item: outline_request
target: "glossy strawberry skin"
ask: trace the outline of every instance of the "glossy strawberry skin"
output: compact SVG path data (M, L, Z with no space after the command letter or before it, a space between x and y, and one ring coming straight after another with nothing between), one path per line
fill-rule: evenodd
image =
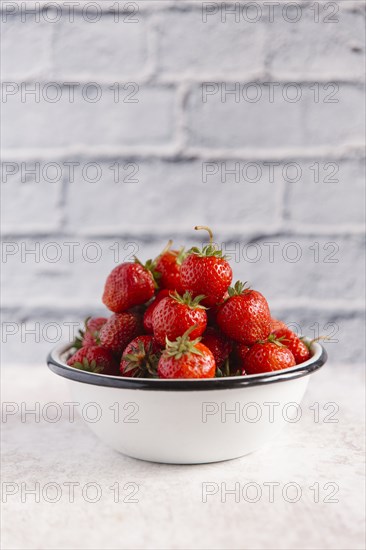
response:
M232 271L228 262L223 258L212 256L206 256L202 257L196 254L189 254L182 264L180 271L181 282L184 289L192 293L193 296L204 295L206 299L202 300L202 304L209 307L213 306L220 302L231 283L232 279Z
M180 277L180 266L177 260L178 260L179 252L174 250L169 250L161 255L156 262L155 270L160 274L159 283L159 287L162 289L167 289L172 291L176 290L180 294L184 292L181 282Z
M287 329L287 328L286 324L282 321L278 320L274 318L271 318L271 333L272 333L277 330L282 329Z
M121 354L127 345L131 341L142 332L141 319L136 313L124 312L119 314L115 314L111 316L101 329L99 335L101 345L116 354Z
M165 297L169 296L170 290L166 289L162 289L164 290L159 291L156 296L154 300L149 305L146 310L143 317L143 324L145 332L149 334L153 334L153 330L152 319L153 313L158 303Z
M117 375L119 374L118 369L118 365L111 351L98 346L85 346L80 349L68 359L67 364L70 366L91 372L96 372L100 374ZM87 362L88 366L83 365L85 360Z
M254 290L245 290L242 294L231 296L220 307L217 316L217 323L222 332L229 338L244 344L250 346L259 340L265 340L270 333L270 313L267 301L262 294Z
M99 332L102 327L106 322L108 318L101 317L92 318L88 319L83 337L82 344L84 346L94 346L100 344L99 337Z
M112 311L116 313L123 312L135 306L145 303L153 297L155 287L152 274L139 263L123 263L112 270L106 281L102 301Z
M179 359L169 356L163 352L158 364L158 372L159 378L172 379L212 378L215 376L216 366L214 357L211 351L200 342L195 345L197 350L201 353L200 355L188 352L183 354Z
M157 305L152 315L153 325L153 332L156 340L160 345L164 346L167 338L173 342L177 337L182 336L191 326L198 325L190 334L190 339L193 340L202 335L206 328L207 324L207 318L206 311L201 308L192 309L189 307L176 301L173 297L165 297Z
M290 350L295 358L296 364L302 363L306 361L310 358L310 353L308 348L302 340L293 332L289 328L282 329L284 328L273 331L273 333L277 339L281 339L280 342Z
M258 343L253 346L245 356L245 368L246 374L257 374L279 370L295 366L296 362L294 356L288 348L271 342L266 342L264 343Z
M232 347L232 343L222 334L217 330L212 327L208 327L202 337L201 342L203 344L210 349L215 359L216 366L220 368L228 357L231 351Z
M120 365L120 372L122 376L131 377L138 375L141 370L145 369L145 365L152 355L160 353L161 349L152 335L142 335L135 338L129 343L123 352ZM139 360L136 364L136 368L132 369L130 367L131 363L124 357L128 354L136 354Z

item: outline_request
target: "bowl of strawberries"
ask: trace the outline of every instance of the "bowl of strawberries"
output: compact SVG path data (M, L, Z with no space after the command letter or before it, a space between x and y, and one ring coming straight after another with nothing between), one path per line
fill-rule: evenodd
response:
M48 368L68 381L72 397L81 416L96 435L108 445L128 456L151 461L184 464L215 462L235 458L252 452L263 446L289 422L296 422L301 414L301 402L311 374L318 370L327 360L326 352L320 342L300 337L288 328L284 322L273 318L266 299L260 292L239 281L234 284L231 266L222 252L213 242L211 230L204 226L196 226L209 232L210 242L201 248L173 250L171 240L158 257L143 264L138 260L117 265L107 277L102 300L111 313L109 317L90 317L74 342L57 347L48 356Z

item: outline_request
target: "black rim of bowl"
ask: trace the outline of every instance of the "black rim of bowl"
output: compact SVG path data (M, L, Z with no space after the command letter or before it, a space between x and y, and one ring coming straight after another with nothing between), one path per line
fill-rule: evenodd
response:
M70 348L70 344L55 348L48 356L47 361L50 370L60 376L77 382L107 387L142 390L167 391L193 391L227 389L235 389L241 387L253 386L283 382L306 376L322 367L327 359L327 354L323 346L315 342L312 346L313 355L309 360L295 367L263 374L204 379L177 379L173 380L163 379L132 378L91 373L68 366L61 358Z

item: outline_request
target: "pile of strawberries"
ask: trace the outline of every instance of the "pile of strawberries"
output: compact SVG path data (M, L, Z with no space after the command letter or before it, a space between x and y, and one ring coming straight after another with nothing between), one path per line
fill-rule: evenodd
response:
M96 373L129 377L179 378L208 378L262 373L291 367L310 359L309 347L282 322L272 318L264 295L240 282L232 286L232 270L222 251L212 244L212 231L204 226L199 226L194 229L206 229L210 236L210 243L201 249L194 247L188 251L171 249L172 241L155 260L150 260L144 265L137 260L119 265L111 272L106 281L102 302L114 313L108 318L89 318L73 345L73 353L68 360L69 366Z

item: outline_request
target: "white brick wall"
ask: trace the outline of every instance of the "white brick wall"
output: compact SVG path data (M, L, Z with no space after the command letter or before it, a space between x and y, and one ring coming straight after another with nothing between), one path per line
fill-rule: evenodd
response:
M163 77L179 80L185 77L197 79L206 78L210 79L214 75L226 75L263 72L265 59L265 41L266 35L264 22L243 28L241 24L222 24L219 17L208 17L207 22L203 23L201 13L195 9L181 13L173 12L159 18L158 63Z
M143 74L148 63L147 22L142 20L137 24L124 24L121 33L121 25L116 24L112 17L104 17L96 23L86 25L82 18L77 17L74 23L65 25L62 21L58 23L55 32L55 38L53 55L55 70L55 76L67 79L89 78L92 74L94 80L111 78L120 80L121 74L136 78ZM73 55L69 55L72 50Z
M361 10L353 11L351 6L347 9L348 0L327 5L323 3L303 10L301 19L296 23L290 24L283 20L278 24L272 25L273 31L270 40L273 47L273 52L269 64L270 71L277 78L288 78L292 80L296 77L302 77L306 72L308 78L322 79L337 76L348 80L362 78L363 72L361 65L364 45L364 15ZM320 21L317 25L318 33L314 27L314 18L318 5ZM336 18L340 19L340 24L331 22ZM276 14L282 9L278 6ZM328 23L322 22L327 17ZM339 13L335 12L339 6Z
M195 243L192 228L197 222L212 225L217 237L234 255L235 277L248 280L268 296L274 313L290 322L298 321L298 329L309 335L317 333L333 336L328 346L333 363L362 362L364 249L363 244L364 200L364 106L365 8L360 1L280 3L269 8L267 3L228 2L162 1L119 2L119 23L110 9L116 2L99 2L100 14L80 0L71 17L67 2L58 2L58 10L47 8L47 2L38 2L42 9L35 15L30 12L35 2L26 2L28 12L22 12L21 2L2 2L2 163L3 281L4 285L2 341L7 362L42 362L53 341L61 337L49 323L57 323L66 339L69 322L77 322L88 314L104 312L100 298L106 274L117 263L137 252L142 259L155 255L172 235L178 243Z

